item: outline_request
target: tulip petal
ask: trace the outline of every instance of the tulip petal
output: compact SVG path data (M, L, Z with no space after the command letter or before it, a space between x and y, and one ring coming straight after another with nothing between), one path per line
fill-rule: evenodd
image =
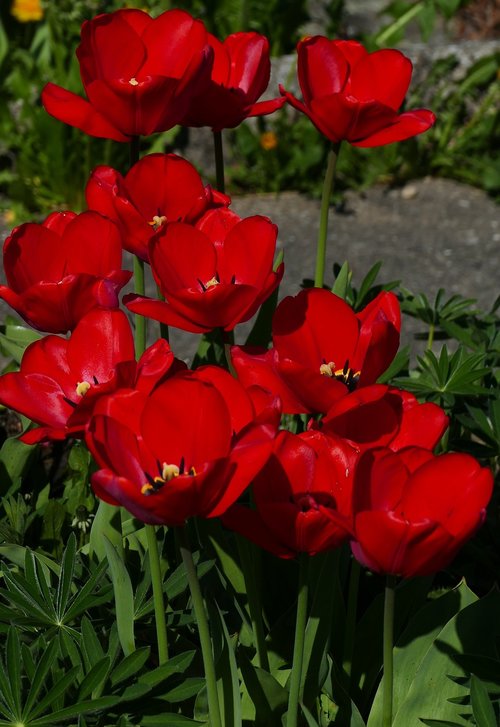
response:
M120 142L129 142L132 137L117 128L85 99L63 88L52 83L48 83L44 88L41 97L42 103L48 114L69 125L77 128L91 136L110 139Z
M300 86L305 104L309 105L314 98L338 93L342 91L348 76L349 66L344 56L333 41L321 36L313 36L300 41L297 46L298 77Z
M366 147L372 147L379 146L399 141L402 141L427 131L435 122L435 115L430 111L423 109L419 110L409 111L400 115L388 126L372 133L360 140L355 140L351 141L353 146Z
M361 102L375 100L387 106L395 111L399 109L407 93L412 73L412 63L404 54L397 50L383 49L363 56L352 69L349 81L349 92Z

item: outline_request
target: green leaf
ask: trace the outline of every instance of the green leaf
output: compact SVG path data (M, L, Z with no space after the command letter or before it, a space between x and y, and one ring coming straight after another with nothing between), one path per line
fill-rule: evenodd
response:
M102 688L103 683L106 679L110 666L110 661L108 657L104 657L103 659L97 662L85 676L79 687L78 698L80 700L84 700L93 693L95 689Z
M213 604L209 602L208 606L212 637L213 642L222 641L223 647L215 666L217 675L217 683L221 713L222 724L229 724L233 727L241 727L242 721L240 688L234 646L229 634L221 611L217 603Z
M244 654L239 654L239 660L243 682L242 709L242 718L246 721L254 721L258 724L270 723L274 720L278 723L279 717L285 711L288 701L288 691L268 672L252 664Z
M17 490L21 483L22 477L28 467L30 459L36 450L35 446L26 445L18 439L10 437L5 440L0 450L0 470L1 478L0 495L4 496L12 493Z
M498 723L494 708L489 696L487 689L483 682L474 675L471 675L470 691L472 711L477 727L498 727Z
M458 612L442 629L420 662L413 680L404 700L400 705L394 720L394 727L406 727L417 722L419 718L458 721L462 720L463 705L451 702L452 698L461 700L467 696L466 688L448 676L466 676L465 672L459 665L455 655L460 655L465 651L496 658L496 644L500 638L500 624L498 620L498 612L500 608L500 593L493 591L486 596L475 601Z
M428 603L418 611L397 641L394 651L394 669L393 708L396 724L399 719L399 711L410 697L410 692L414 694L414 682L421 674L429 654L434 653L436 640L441 638L447 627L462 609L475 602L477 598L468 588L464 582L459 587ZM381 682L374 700L368 722L368 727L377 727L381 722L383 703L383 687ZM411 713L408 725L419 718L431 715L448 717L451 715L439 714L436 706L435 710L422 711L417 715ZM456 695L456 689L445 675L454 669L447 665L448 672L444 671L439 676L446 684L443 689L451 688ZM433 698L441 703L446 701L445 692L436 689ZM434 668L429 675L429 683L435 670ZM429 689L427 684L421 688ZM445 669L444 665L440 662L441 668ZM420 697L424 702L424 693ZM398 722L402 727L404 722Z
M88 666L91 667L103 659L104 653L100 641L97 636L91 622L86 615L81 620L82 648L83 655Z
M345 261L342 265L336 277L334 284L332 288L332 293L338 296L344 300L348 299L347 298L347 294L349 289L352 276L352 272L349 265L348 261Z
M36 702L41 691L44 685L45 680L57 656L59 645L57 639L53 639L49 644L47 648L43 651L42 656L36 667L28 695L25 702L22 716L22 720L25 721L29 715L33 706Z
M134 601L133 590L129 574L123 561L117 549L105 535L103 535L104 546L110 569L115 599L116 620L120 642L125 656L127 656L135 651L134 623Z
M134 675L145 665L150 653L150 647L142 647L131 654L121 661L119 665L113 670L110 677L111 679L111 684L114 686Z
M79 667L74 667L63 674L60 679L56 680L55 683L42 700L40 700L27 717L30 723L30 725L35 723L39 715L46 711L49 707L58 701L60 697L63 698L65 693L73 684L79 671Z
M19 637L18 633L15 627L11 627L8 632L6 654L6 666L12 691L15 718L20 719L21 715L21 653Z
M105 560L107 553L103 538L106 537L109 542L111 542L121 557L123 550L123 546L120 509L101 500L91 527L90 536L89 552L91 556L95 553L99 561Z
M62 557L61 572L56 595L56 611L59 622L63 622L64 613L71 590L73 579L75 565L76 551L76 538L74 533L71 533Z
M141 727L185 727L188 725L201 725L205 727L207 723L185 717L179 714L167 713L160 715L145 716L141 719Z
M171 703L183 702L198 694L205 684L205 679L201 677L187 677L179 684L161 695L163 699Z
M168 662L144 674L139 677L139 682L147 684L154 687L160 684L173 674L183 674L190 666L197 651L193 650L187 651L170 658Z
M107 696L98 699L81 702L66 708L56 711L45 717L30 721L29 727L53 727L57 722L64 721L77 717L83 713L90 713L98 711L102 711L110 709L120 702L120 697Z

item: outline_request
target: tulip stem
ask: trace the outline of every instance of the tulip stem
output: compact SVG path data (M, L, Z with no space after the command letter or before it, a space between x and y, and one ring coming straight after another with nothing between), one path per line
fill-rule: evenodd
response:
M393 650L394 628L394 613L395 593L396 577L391 575L387 576L385 591L384 612L383 641L383 698L382 727L391 727L393 716Z
M301 553L299 559L299 584L295 633L292 669L290 680L290 686L286 727L297 727L298 721L298 711L300 695L300 687L302 679L302 672L308 601L308 572L309 556L305 553Z
M222 138L222 131L213 131L216 176L216 186L217 190L223 193L225 192L224 160Z
M179 548L184 565L190 589L193 606L197 623L204 666L208 701L210 727L222 727L213 654L208 622L202 595L191 550L186 525L177 529L179 537Z
M139 314L135 314L135 351L137 360L144 353L146 346L146 319ZM144 296L145 292L145 284L144 261L135 255L133 264L134 280L134 286L136 294ZM140 135L132 136L129 147L130 168L139 161L140 151Z
M351 563L346 612L346 618L343 655L343 668L349 678L351 677L355 630L356 624L357 608L360 574L361 570L360 565L355 558L351 558Z
M146 320L142 315L136 314L135 317L135 349L137 360L144 353L146 346ZM144 261L134 255L134 282L135 292L139 295L144 295L145 291L145 284Z
M158 647L159 665L163 664L167 662L169 657L168 652L168 645L165 612L165 606L163 592L163 585L157 539L156 538L156 529L153 525L145 524L149 560L151 573L157 640Z
M328 227L328 220L330 203L330 199L333 188L336 166L340 148L340 142L332 145L328 155L327 168L324 181L322 193L320 216L320 221L318 237L314 287L322 288L324 283L324 276L326 256L326 250Z

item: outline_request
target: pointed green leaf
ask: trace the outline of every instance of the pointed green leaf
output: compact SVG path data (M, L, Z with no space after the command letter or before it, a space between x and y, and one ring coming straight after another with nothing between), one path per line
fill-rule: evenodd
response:
M79 688L78 697L79 700L84 700L92 694L97 687L102 689L103 683L106 679L110 666L110 661L108 657L104 657L102 660L98 661L86 675L82 681Z
M345 261L342 265L336 277L334 284L332 288L332 293L338 296L344 300L346 300L348 291L350 286L350 282L352 277L352 273L348 261Z
M22 717L23 721L27 719L33 706L37 700L46 678L54 662L58 652L58 643L57 639L53 639L48 646L43 652L42 656L36 667L35 673L32 680L29 692L24 705Z
M29 727L52 727L59 722L68 720L78 716L82 713L89 713L108 710L120 702L120 697L107 696L98 699L81 702L66 708L54 712L47 716L30 721Z
M144 674L139 677L139 682L147 684L154 688L173 674L183 674L190 666L197 651L193 650L184 652L173 657L166 663Z
M63 699L66 690L72 686L79 671L78 667L74 667L63 674L61 678L57 679L52 687L47 693L43 699L38 702L36 706L31 709L31 713L27 715L27 719L32 724L31 720L36 720L40 715L61 698Z
M473 715L476 722L477 727L498 727L498 722L493 705L491 701L486 687L481 680L474 675L471 676L470 691L471 703Z
M105 535L103 535L103 540L107 558L109 563L115 598L116 619L120 641L124 654L127 656L135 650L134 623L134 603L133 590L129 574L123 561L117 549Z
M20 720L21 714L21 651L19 637L18 633L15 627L10 627L7 638L6 659L6 666L12 692L15 717Z
M110 677L112 686L115 686L138 672L145 665L150 653L150 647L142 647L131 654L121 661L115 669L111 673Z
M64 620L64 613L71 590L75 566L76 550L76 538L74 533L71 533L62 557L61 572L56 595L56 609L58 620L61 624Z

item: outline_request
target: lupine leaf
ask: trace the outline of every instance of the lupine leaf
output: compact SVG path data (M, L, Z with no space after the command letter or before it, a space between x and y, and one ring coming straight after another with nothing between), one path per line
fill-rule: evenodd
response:
M105 549L109 564L115 598L115 607L117 627L121 645L125 655L127 656L135 650L134 623L134 601L131 580L125 565L116 548L107 537L103 535Z

